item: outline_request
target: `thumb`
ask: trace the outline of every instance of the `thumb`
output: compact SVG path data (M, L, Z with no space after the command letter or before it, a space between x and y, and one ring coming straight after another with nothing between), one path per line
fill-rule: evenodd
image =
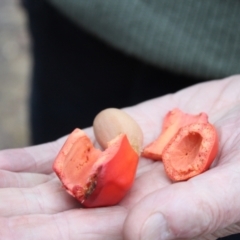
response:
M125 239L131 240L142 239L166 240L177 239L206 239L210 240L240 232L240 223L238 226L237 222L240 222L240 202L236 200L239 198L240 190L240 185L236 184L239 180L238 174L233 171L226 173L224 169L216 171L213 169L208 172L186 182L176 183L156 191L142 199L131 211L124 223L124 229Z

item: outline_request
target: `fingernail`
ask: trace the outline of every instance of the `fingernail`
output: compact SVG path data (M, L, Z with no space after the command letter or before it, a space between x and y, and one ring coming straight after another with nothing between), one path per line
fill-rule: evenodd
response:
M160 212L156 212L149 216L143 225L141 232L141 240L167 240L174 239L171 237L173 237L171 233L169 232L169 228L165 218Z

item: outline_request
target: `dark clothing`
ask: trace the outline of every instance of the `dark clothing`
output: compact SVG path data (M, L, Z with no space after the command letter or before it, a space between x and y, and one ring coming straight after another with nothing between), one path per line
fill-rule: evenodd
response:
M25 1L25 5L29 16L29 27L32 39L33 61L31 104L30 108L31 112L30 118L32 138L32 144L36 144L50 141L69 133L76 127L83 128L91 126L95 115L101 110L108 107L115 107L120 108L135 104L148 99L170 93L203 80L178 75L156 68L124 54L112 48L89 34L69 20L50 5L44 1Z
M240 37L239 25L240 19L240 0L234 0L229 1L209 0L194 1L190 0L179 1L171 0L106 0L102 1L96 0L45 0L53 5L55 9L58 9L70 19L93 34L121 51L135 56L143 61L147 62L176 73L210 79L222 78L239 73Z

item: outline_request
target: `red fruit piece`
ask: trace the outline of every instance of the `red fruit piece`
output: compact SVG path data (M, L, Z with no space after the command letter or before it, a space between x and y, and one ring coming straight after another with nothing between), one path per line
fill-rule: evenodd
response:
M179 130L180 128L193 123L207 123L208 121L208 117L206 113L202 113L195 115L184 113L180 110L176 108L171 111L168 112L163 121L163 124L161 133L159 137L153 142L148 145L143 149L142 156L154 160L161 160L162 158L162 154L163 150L167 144L175 135Z
M209 123L194 123L181 128L174 136L164 149L162 154L162 158L166 173L172 181L177 181L186 180L203 172L208 169L215 158L217 154L218 148L218 140L217 133L213 125Z
M84 207L92 207L109 206L114 205L121 201L133 184L137 167L139 155L132 148L125 134L121 134L109 142L108 148L103 152L94 148L94 147L90 140L83 131L79 129L75 129L69 136L55 160L54 163L53 168L67 192L81 202Z

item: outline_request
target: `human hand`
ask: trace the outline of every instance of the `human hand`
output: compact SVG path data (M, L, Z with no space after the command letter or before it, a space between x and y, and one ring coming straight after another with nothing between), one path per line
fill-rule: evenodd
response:
M205 83L181 91L173 95L169 95L125 109L140 125L144 134L144 145L155 139L159 133L164 115L170 110L177 107L186 112L193 113L205 112L210 116L210 120L217 128L220 140L220 148L218 156L210 170L185 182L173 184L166 176L162 163L142 158L139 163L136 179L132 189L120 204L111 207L90 209L82 209L77 201L67 194L52 171L52 164L65 139L65 137L54 142L28 148L0 151L0 239L112 239L169 239L194 239L214 239L218 237L239 232L240 227L237 223L240 219L240 203L237 199L240 193L239 179L240 166L238 162L240 138L239 134L240 130L240 109L239 105L240 95L240 75L225 80ZM161 212L167 221L167 228L163 223L161 216L154 213ZM85 131L93 140L93 133L91 127ZM153 221L147 219L151 216Z

